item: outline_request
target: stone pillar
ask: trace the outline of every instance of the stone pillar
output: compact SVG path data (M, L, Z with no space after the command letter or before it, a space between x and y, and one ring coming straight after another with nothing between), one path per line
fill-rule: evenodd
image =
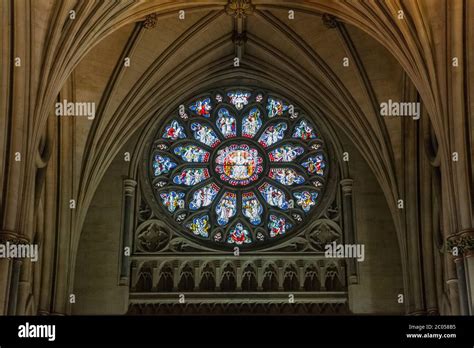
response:
M464 260L462 256L458 257L455 257L454 260L456 267L459 291L460 309L460 314L463 315L468 315L468 302L466 288L465 269Z
M11 280L10 276L11 260L2 258L0 261L0 315L6 315L8 311L9 293L10 284Z
M283 291L284 275L284 270L283 268L278 266L276 270L275 271L277 272L278 286L278 291Z
M242 291L242 275L243 271L241 267L239 266L237 267L236 268L236 290L238 291Z
M428 315L439 315L439 310L436 281L437 275L435 267L435 246L434 242L435 236L439 235L439 220L437 203L435 201L435 195L439 196L438 192L439 188L436 176L438 169L433 169L434 155L433 145L431 144L430 121L425 109L423 109L421 119L417 122L420 122L419 153L420 160L418 165L420 178L420 191L419 214L421 234L421 248L425 301L426 311Z
M452 253L456 267L458 282L460 313L462 315L474 315L474 229L467 230L464 230L448 238L447 243L449 251Z
M467 294L467 300L469 308L467 314L474 315L474 249L471 243L471 249L465 253L464 259L465 271L466 282L465 287ZM472 244L472 238L471 241Z
M135 195L137 183L134 179L123 179L123 213L122 234L121 263L119 284L121 285L128 286L130 273L130 257L132 245L131 240L134 230ZM128 248L128 253L125 253L125 248Z
M470 229L459 232L460 236L462 249L463 252L464 278L463 290L466 294L466 298L467 312L466 314L470 315L474 315L474 229Z
M459 248L463 255L464 271L460 261L455 265L457 274L464 274L464 280L459 279L458 285L459 298L452 297L451 304L460 313L466 311L471 315L473 314L474 293L472 289L474 281L472 258L466 256L471 254L473 240L472 236L473 226L473 189L471 173L472 167L472 130L470 123L472 118L468 109L470 93L468 62L469 52L468 48L469 22L467 15L472 15L469 11L469 2L461 1L447 1L446 6L446 45L437 45L436 50L439 57L446 57L446 61L440 63L440 71L446 71L446 81L440 79L438 83L443 86L445 105L445 122L441 128L444 133L440 140L447 144L444 156L444 162L441 167L444 178L443 183L443 199L447 202L446 209L443 215L447 221L444 230L448 239L457 239ZM468 308L461 309L467 305L460 296L466 296ZM458 58L458 66L453 65L453 57ZM454 310L452 314L459 314ZM456 308L458 303L461 308ZM445 86L450 86L446 90Z
M221 266L220 265L216 267L215 275L216 285L216 291L220 291L221 290L221 286L222 276Z
M343 223L345 241L344 242L348 244L355 244L356 240L354 227L353 204L352 188L353 188L353 179L344 179L340 182L342 189ZM350 258L346 260L347 264L348 280L349 285L358 283L358 278L356 260L355 258Z
M262 291L263 289L264 271L263 267L257 267L257 291Z
M2 28L2 48L0 52L1 58L2 88L0 94L0 184L2 188L0 195L0 240L16 241L19 236L28 235L31 213L27 211L25 207L31 207L35 174L34 161L31 153L32 131L28 127L31 120L31 108L30 83L35 83L35 66L37 62L31 54L32 21L31 4L27 1L3 1L1 6L0 17L3 23L10 23ZM18 296L11 293L13 280L11 271L14 267L12 260L0 259L0 316L11 312L11 296ZM16 58L20 59L19 66L15 65Z
M194 276L194 291L197 292L198 292L200 288L200 284L202 280L202 274L201 270L199 266L195 266L193 270Z
M10 289L9 293L10 293L8 305L8 310L7 315L17 315L17 310L18 292L20 276L21 266L22 262L21 259L14 259L12 263L12 269L11 276Z
M420 163L420 146L419 142L420 130L419 121L406 118L402 120L403 137L403 153L402 162L408 164L403 167L403 193L402 197L404 204L404 208L402 212L404 218L407 250L406 260L409 270L407 282L408 286L405 290L408 314L417 315L426 313L424 290L422 255L421 253L422 247L421 240L422 236L419 210L421 197L420 186L421 176L420 169L417 163ZM417 102L418 98L417 94L412 85L407 81L403 100L409 102Z
M304 291L305 276L305 272L304 267L299 267L298 271L299 275L299 289L300 291Z
M178 287L180 279L180 274L179 269L181 265L182 264L177 265L179 266L173 267L173 292L177 292L178 291Z

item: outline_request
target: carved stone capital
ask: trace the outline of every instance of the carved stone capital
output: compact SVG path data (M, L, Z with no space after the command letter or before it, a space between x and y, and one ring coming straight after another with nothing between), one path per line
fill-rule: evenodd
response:
M135 189L137 185L137 183L135 180L131 179L124 179L123 182L123 187L125 195L132 195L135 193Z
M449 251L452 252L454 257L470 256L474 256L474 229L470 229L466 230L463 230L447 238L447 246ZM453 250L455 248L457 248L457 255L454 255Z
M341 186L344 193L350 194L352 193L353 181L352 179L344 179L340 181Z

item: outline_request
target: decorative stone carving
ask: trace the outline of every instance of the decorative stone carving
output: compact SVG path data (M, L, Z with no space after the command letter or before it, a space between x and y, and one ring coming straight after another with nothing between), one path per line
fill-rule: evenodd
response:
M251 0L229 0L228 4L226 6L226 13L231 16L238 18L244 18L247 16L252 14L255 8L255 6L251 4Z
M153 13L146 16L144 21L143 22L143 27L146 29L152 29L156 27L158 19L158 15L155 13Z
M338 222L340 221L340 214L339 203L337 199L335 199L327 209L325 213L324 212L324 216L333 221Z
M341 231L338 225L333 221L325 219L317 221L312 229L308 232L307 237L312 247L319 251L324 251L324 246L334 241L339 241L341 236Z
M148 220L152 218L152 214L153 215L151 210L147 203L142 199L138 210L138 219L140 223Z
M323 24L328 28L331 29L335 28L339 25L338 24L337 18L329 14L325 13L322 17Z
M216 251L205 247L199 244L195 243L192 242L187 239L182 237L177 236L173 238L172 238L166 250L166 251L177 252L193 252L204 251L207 253L212 252L216 252Z
M241 303L188 303L184 304L176 303L162 303L132 302L129 306L127 315L164 315L172 313L175 314L210 314L217 315L238 313L243 315L258 314L316 314L320 315L351 314L347 303L342 301L340 302L302 303L277 303L268 301L265 303L254 303L246 301Z
M170 239L170 234L167 229L163 227L159 221L155 220L150 220L139 226L136 233L137 247L139 251L146 252L156 252L162 250L168 243Z
M453 253L453 248L458 247L458 253L457 257L461 257L464 255L469 255L474 253L474 230L466 230L458 233L448 238L447 243L448 252Z
M316 256L310 261L304 257L286 262L281 260L282 255L270 257L241 256L242 259L230 261L217 256L203 260L198 256L190 254L185 258L173 258L169 256L159 256L153 261L148 261L149 258L142 257L133 262L133 269L131 283L130 301L140 306L145 305L160 307L177 301L169 301L176 298L177 293L184 291L194 294L190 303L201 308L197 313L203 314L202 308L209 304L214 308L223 305L232 313L244 313L241 306L265 306L258 312L269 313L274 308L288 304L288 291L298 291L299 303L310 305L321 305L324 310L329 306L347 303L347 290L344 278L344 260L329 260L322 255ZM301 313L313 313L315 308L300 308ZM178 313L185 307L181 305L166 313ZM256 292L262 294L267 292L267 296L253 296ZM214 296L216 291L222 296ZM210 303L209 298L216 299Z

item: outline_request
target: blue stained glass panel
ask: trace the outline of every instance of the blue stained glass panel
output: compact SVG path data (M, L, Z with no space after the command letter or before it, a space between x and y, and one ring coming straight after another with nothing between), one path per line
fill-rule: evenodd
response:
M158 176L169 173L169 171L176 167L177 165L176 163L172 161L169 157L159 155L155 155L153 162L154 176Z
M212 108L211 104L211 100L210 98L206 98L204 99L195 101L195 102L190 105L190 110L196 114L202 116L206 117L210 117L210 112Z
M162 138L174 140L186 138L186 134L184 128L178 121L174 120L167 126L166 127Z
M301 192L296 192L293 194L296 199L296 203L300 206L302 207L302 208L305 212L309 212L311 208L312 207L316 205L316 201L319 193L315 192L303 191Z
M218 112L218 117L216 121L216 124L219 129L225 138L235 137L236 135L236 120L234 116L232 116L226 108L221 108Z
M298 138L304 140L313 139L317 138L316 134L313 128L307 121L303 119L296 125L292 136L294 138Z
M208 146L213 147L217 146L220 142L219 138L218 137L214 131L209 127L196 122L191 124L191 129L193 132L195 139Z
M236 213L237 209L236 193L226 192L222 197L216 207L217 220L219 225L226 225L229 221Z
M243 120L242 121L242 135L245 137L252 138L256 135L262 124L261 114L258 108L254 108L249 111L248 115L244 116Z
M238 245L247 244L252 242L250 235L250 233L241 223L237 223L234 228L231 229L228 237L227 242L231 244L235 244L234 243Z
M260 137L259 142L263 147L268 147L280 141L284 138L285 132L287 128L287 124L283 122L281 122L274 125L272 125L268 126Z

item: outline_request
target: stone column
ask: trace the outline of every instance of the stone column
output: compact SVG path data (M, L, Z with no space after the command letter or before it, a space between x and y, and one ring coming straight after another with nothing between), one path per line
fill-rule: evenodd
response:
M468 315L468 305L467 292L465 291L466 287L465 270L464 260L462 256L458 257L455 257L454 260L456 266L457 276L457 282L459 289L460 312L461 315Z
M474 229L464 230L448 238L447 243L449 251L452 253L456 268L459 295L460 315L474 315Z
M283 291L284 275L284 269L282 267L278 266L275 271L276 271L277 275L278 283L278 291Z
M11 282L10 274L11 260L2 258L0 261L0 315L6 315L8 311L9 295L10 282Z
M305 276L305 272L304 267L300 267L298 268L299 278L299 290L302 291L304 290Z
M222 274L221 270L221 266L220 265L216 267L216 272L215 276L216 284L216 291L220 291L221 287L221 274Z
M130 273L130 257L132 245L131 240L134 231L135 194L137 183L134 179L123 179L123 212L122 235L121 261L119 285L128 286ZM125 253L127 247L129 252Z
M460 236L462 249L463 253L464 277L463 291L466 293L466 297L467 315L474 315L474 229L470 229L459 232Z
M420 162L419 160L420 190L419 212L421 235L421 248L425 303L427 315L439 315L439 310L436 280L437 276L435 266L435 236L439 235L439 223L438 208L435 196L439 197L439 186L436 174L438 170L433 168L434 158L434 149L431 143L430 121L425 109L423 107L420 123L419 152Z
M197 292L199 291L201 280L202 282L202 274L201 270L199 266L197 266L193 268L194 273L194 291Z
M353 179L344 179L340 182L342 189L342 195L343 217L343 224L345 241L344 242L348 244L355 244L356 240L354 227L353 204L352 188L353 188ZM358 284L358 278L356 260L355 258L350 258L345 261L347 261L348 283L351 284Z
M8 306L8 310L7 315L17 315L17 310L18 292L20 276L21 266L22 262L21 259L14 259L12 263L12 267L10 287L10 293Z
M263 267L257 267L257 291L262 291L263 289L263 282L264 278L263 273L264 275L264 271Z
M30 47L31 43L32 23L31 4L27 1L2 1L0 16L2 23L10 23L1 29L2 40L1 61L2 86L0 94L0 184L2 188L0 195L0 240L16 241L19 236L28 235L27 227L32 222L28 220L33 215L24 209L31 205L31 199L34 193L32 189L35 175L34 161L30 151L33 131L29 131L28 126L31 119L30 108L30 83L35 83L35 65L37 61L32 56ZM11 294L13 261L0 259L0 316L10 313L11 296L17 296L15 290L15 295Z
M243 271L241 267L239 266L237 267L236 268L236 290L238 291L242 291L242 273Z
M449 239L457 234L463 255L463 266L460 261L454 266L458 275L464 273L464 280L459 279L458 286L459 297L466 296L468 308L460 309L467 304L460 298L452 298L450 306L455 307L459 301L459 312L473 313L474 294L472 289L474 281L472 258L467 256L472 248L473 214L473 189L471 173L472 151L471 147L472 129L470 125L471 116L468 107L469 103L470 91L468 63L469 49L469 22L466 15L472 15L469 11L469 1L447 1L446 6L446 45L436 45L436 54L440 57L446 57L446 61L440 62L440 71L446 71L446 81L439 79L440 90L444 91L445 109L444 117L445 122L441 128L443 132L440 142L444 141L447 146L442 167L443 179L443 191L446 210L443 214L446 220L444 231ZM457 66L453 65L453 58L457 58ZM452 314L459 314L454 310ZM470 239L470 245L466 244Z

